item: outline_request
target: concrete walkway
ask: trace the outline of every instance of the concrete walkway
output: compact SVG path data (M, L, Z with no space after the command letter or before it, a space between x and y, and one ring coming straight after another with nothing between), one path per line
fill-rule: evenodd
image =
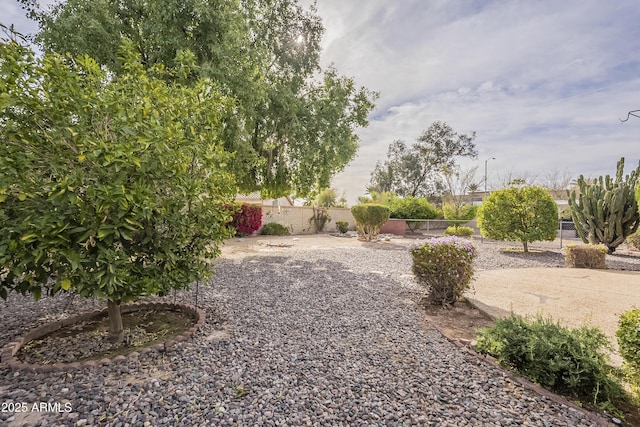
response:
M612 357L612 364L618 365L623 361L617 354L617 341L615 334L618 327L619 315L625 311L640 307L640 272L561 268L528 268L478 271L474 282L475 292L471 291L467 296L471 303L495 318L507 316L512 312L521 315L537 315L550 316L565 326L578 327L586 324L600 328L609 338L616 350Z

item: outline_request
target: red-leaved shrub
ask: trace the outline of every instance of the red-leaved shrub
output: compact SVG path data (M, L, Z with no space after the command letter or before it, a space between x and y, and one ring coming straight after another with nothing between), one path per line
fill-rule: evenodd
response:
M262 227L262 210L260 206L258 206L247 204L243 204L238 206L229 206L230 209L234 209L233 219L229 226L236 228L236 235L243 236L250 235Z

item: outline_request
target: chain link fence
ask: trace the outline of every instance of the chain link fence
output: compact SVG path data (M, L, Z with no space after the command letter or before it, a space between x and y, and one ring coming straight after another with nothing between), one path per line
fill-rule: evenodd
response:
M479 238L484 241L476 220L469 221L459 220L416 220L406 219L407 227L407 237L415 236L418 237L432 237L443 236L447 227L452 226L463 226L472 228L474 232L473 236ZM561 248L568 243L573 243L580 240L575 225L572 220L566 220L560 219L558 225L556 239Z

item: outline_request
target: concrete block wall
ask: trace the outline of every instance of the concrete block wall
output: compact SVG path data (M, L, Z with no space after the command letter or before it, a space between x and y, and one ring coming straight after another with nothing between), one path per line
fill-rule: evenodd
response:
M277 222L285 225L289 227L291 234L312 234L315 230L309 221L313 216L313 208L305 206L262 206L262 223L265 224L272 222ZM349 208L330 208L329 213L331 220L325 225L324 232L336 232L336 227L335 222L340 220L349 221L349 230L355 230L355 222Z

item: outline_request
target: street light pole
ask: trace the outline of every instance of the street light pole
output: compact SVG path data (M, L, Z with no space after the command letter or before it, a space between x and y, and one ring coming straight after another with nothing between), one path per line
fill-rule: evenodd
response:
M489 160L495 160L495 157L492 157L485 160L484 179L484 189L485 195L486 197L487 187L487 164Z

